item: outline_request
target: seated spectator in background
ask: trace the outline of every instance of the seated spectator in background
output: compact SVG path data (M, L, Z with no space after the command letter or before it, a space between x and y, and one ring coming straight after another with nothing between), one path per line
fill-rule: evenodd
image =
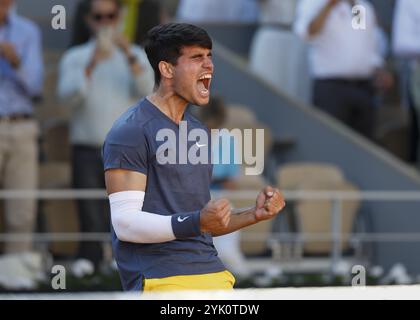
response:
M408 61L408 74L405 91L408 92L409 99L408 99L411 117L410 152L410 160L415 162L420 160L420 149L419 145L420 127L420 83L418 80L420 77L420 42L419 38L420 32L420 2L417 0L398 0L395 12L393 30L393 49L396 55Z
M32 22L16 14L13 8L14 0L0 0L0 179L3 189L38 189L38 125L33 115L33 98L41 96L43 85L43 66L41 36L40 29ZM6 242L4 247L5 253L20 253L29 252L34 248L30 236L36 225L36 207L37 199L26 198L28 199L5 199L5 232L10 233L24 233L28 236L17 242Z
M212 183L210 187L212 191L229 190L237 190L236 181L241 173L240 170L240 164L235 164L234 162L236 151L233 137L226 132L221 131L217 134L212 134L212 158L213 166ZM249 271L246 265L244 256L240 247L240 231L238 231L222 236L213 238L213 241L218 251L220 257L223 262L235 275L244 277L249 275ZM202 121L210 130L215 129L220 129L224 127L226 119L226 107L222 99L217 97L211 97L208 107L200 108L200 114L199 116ZM215 150L216 145L214 143L215 139L219 139L219 151Z
M345 123L350 127L369 138L374 138L375 110L375 87L385 89L392 85L392 78L383 68L384 63L379 42L379 30L373 6L368 2L364 0L301 0L298 5L297 16L294 27L296 32L309 43L311 72L314 79L313 92L313 101L314 105ZM354 17L351 9L356 5L361 5L365 8L366 28L362 30L353 28L352 23Z
M308 103L310 99L310 78L307 61L307 51L306 44L295 34L291 30L295 15L297 0L259 0L260 8L260 15L259 19L260 25L253 39L250 52L250 69L272 85L283 92L285 92L296 99L300 99Z
M101 151L101 147L107 133L116 119L136 100L151 93L154 84L153 73L144 51L139 47L131 44L116 30L120 20L120 2L116 0L91 0L87 22L94 36L88 43L74 47L65 53L60 63L58 89L58 94L61 99L73 108L73 112L70 127L70 138L72 146L72 154L73 184L75 188L105 188ZM109 230L109 207L106 200L80 200L78 204L81 232L105 232ZM80 262L85 264L86 259L92 261L95 267L99 266L103 256L102 244L98 242L82 242L79 251Z
M198 23L215 22L248 23L256 21L258 16L258 7L257 0L199 0L201 1L193 0L180 0L177 13L177 20L184 22Z

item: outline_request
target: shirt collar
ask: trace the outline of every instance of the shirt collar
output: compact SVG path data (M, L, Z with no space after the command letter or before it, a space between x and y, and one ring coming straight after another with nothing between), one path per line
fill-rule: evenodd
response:
M175 122L164 113L155 105L147 98L143 98L142 100L142 104L150 111L157 116L165 119L175 126L179 126ZM183 117L181 121L188 121L188 123L191 119L191 117L189 113L188 107L187 107L184 112Z

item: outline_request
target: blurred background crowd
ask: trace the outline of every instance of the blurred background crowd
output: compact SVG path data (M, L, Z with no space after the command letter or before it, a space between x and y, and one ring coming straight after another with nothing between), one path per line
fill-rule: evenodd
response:
M362 192L368 190L398 190L415 191L420 189L420 128L420 2L416 0L123 0L86 0L58 1L0 0L0 181L3 192L0 198L0 287L7 289L33 288L51 264L64 263L75 276L115 271L109 240L109 208L106 198L86 191L104 188L101 148L107 132L120 114L154 89L153 73L141 46L147 31L155 25L171 21L188 22L203 26L213 36L216 74L210 107L191 110L211 128L265 129L265 170L262 176L245 176L243 166L234 163L214 166L212 190L232 195L232 203L238 207L252 205L253 197L235 196L271 183L287 191L316 190ZM332 199L296 198L288 204L287 212L278 219L214 240L224 262L239 278L248 279L259 274L261 284L288 271L331 272L329 263L334 245L331 239L304 241L299 235L330 233L332 226L331 218L335 203ZM342 238L338 248L340 259L335 261L333 273L345 270L355 261L378 267L371 272L382 275L383 269L390 271L383 281L396 274L407 283L420 273L420 261L413 256L419 243L396 242L390 243L364 242L350 235L356 233L419 232L420 202L400 203L384 208L384 203L364 203L361 198L349 199L341 205L342 217L337 231ZM87 196L48 197L22 196L19 192L27 190L61 190L85 191ZM51 7L60 3L66 10L66 30L53 30ZM277 238L282 234L297 234L296 238ZM350 264L344 265L345 257L351 257ZM236 148L221 151L232 154Z

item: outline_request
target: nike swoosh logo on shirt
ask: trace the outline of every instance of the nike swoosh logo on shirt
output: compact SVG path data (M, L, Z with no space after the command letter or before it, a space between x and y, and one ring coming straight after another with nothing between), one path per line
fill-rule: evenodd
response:
M178 216L177 221L182 223L183 222L189 218L189 216L183 218L179 217Z

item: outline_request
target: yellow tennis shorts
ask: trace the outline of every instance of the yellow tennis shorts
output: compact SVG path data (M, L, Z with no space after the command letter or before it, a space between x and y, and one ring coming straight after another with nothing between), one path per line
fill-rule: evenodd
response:
M192 290L232 290L235 282L234 276L227 270L221 272L195 275L185 275L168 277L164 278L144 279L143 288L143 292L169 291Z

